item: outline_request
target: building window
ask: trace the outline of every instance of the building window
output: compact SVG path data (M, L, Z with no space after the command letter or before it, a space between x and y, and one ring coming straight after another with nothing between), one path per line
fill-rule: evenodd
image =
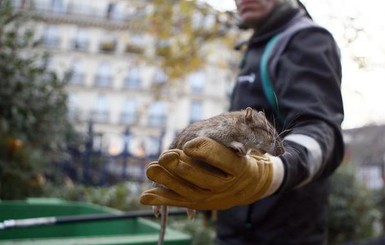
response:
M126 20L126 5L125 7L124 3L109 3L107 7L107 12L106 17L111 20L118 21Z
M197 11L192 14L192 27L195 29L200 29L203 25L204 19L203 14Z
M188 77L188 83L190 88L190 92L194 94L202 94L204 90L205 79L205 75L204 72L200 71L192 74Z
M124 106L121 115L121 123L129 125L135 124L137 122L138 118L138 110L136 101L135 101L131 99L127 99L124 104Z
M95 86L102 87L111 87L112 83L112 69L111 64L107 62L104 62L100 64L97 70L97 74L95 76Z
M167 112L166 103L161 101L160 101L152 103L149 109L148 114L148 125L152 127L165 127L166 125L167 118L166 115Z
M93 111L91 113L91 117L92 121L99 123L108 123L109 119L108 101L107 97L103 95L99 95L96 100L95 107Z
M58 29L56 26L47 26L44 31L43 36L43 43L45 47L52 48L57 48L60 44L60 39Z
M200 101L192 101L190 105L190 123L196 122L197 121L202 120L203 110L203 103Z
M90 4L86 2L87 3L82 3L79 1L71 1L70 5L69 6L69 10L68 12L75 15L90 16L94 16L96 15L94 7Z
M113 36L115 35L107 34L101 39L99 47L99 50L102 52L107 53L111 53L115 51L117 46L117 42L115 37Z
M83 85L85 82L85 67L84 62L79 60L74 60L76 61L72 62L70 70L70 76L69 81L71 84L78 85Z
M135 68L131 68L128 72L127 76L124 81L124 87L128 89L136 89L140 88L141 84L140 71L140 69L136 67Z
M126 17L128 20L146 16L150 16L153 14L154 10L154 6L149 4L145 4L144 1L142 4L138 5L127 5L125 9Z
M116 4L114 3L109 3L107 7L107 12L106 10L107 14L106 15L109 20L113 14L114 13L116 8Z
M81 117L81 112L79 108L79 99L76 95L70 94L68 98L68 116L70 120L76 122L80 121Z
M72 45L74 50L85 51L87 51L89 46L89 40L88 38L89 36L86 30L82 29L78 29L78 30L75 37L74 37Z
M144 49L145 41L144 37L141 35L134 35L129 41L126 46L125 51L126 52L140 54L144 53Z
M32 4L33 8L37 10L50 11L50 8L53 6L50 6L50 2L49 2L46 0L36 0L32 1Z
M171 86L166 86L166 84L169 78L167 74L161 69L157 69L154 74L151 86L156 92L157 93L165 95L169 93L170 87Z
M162 84L166 82L167 82L168 78L168 76L163 70L159 69L158 68L155 72L153 80L154 85L155 84Z
M24 8L26 4L26 0L14 0L12 1L11 2L11 6L14 8Z
M146 140L145 144L146 154L148 156L158 157L159 154L161 149L161 143L162 139L160 138L152 137L148 137Z
M51 0L52 11L55 13L66 13L67 11L68 4L68 0Z

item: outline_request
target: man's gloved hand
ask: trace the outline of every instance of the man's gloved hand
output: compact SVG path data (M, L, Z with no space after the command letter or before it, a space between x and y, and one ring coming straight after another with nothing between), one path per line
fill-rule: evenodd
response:
M274 157L267 154L263 155L255 155L239 156L231 149L213 140L201 136L186 143L183 150L174 149L166 151L160 156L159 160L149 164L146 173L149 179L161 185L155 188L143 192L139 201L145 205L162 205L184 207L191 209L202 210L219 210L228 208L239 205L247 205L273 193L278 189L283 179L284 170L282 162L278 157Z

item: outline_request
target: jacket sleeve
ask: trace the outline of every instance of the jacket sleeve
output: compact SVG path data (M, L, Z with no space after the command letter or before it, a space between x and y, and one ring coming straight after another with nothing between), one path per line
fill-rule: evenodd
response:
M324 29L316 28L301 31L295 35L289 43L277 66L275 87L281 108L286 118L285 134L284 139L286 153L281 157L285 168L285 177L279 192L292 189L321 178L326 178L338 167L342 160L344 152L344 146L341 127L344 115L341 91L341 80L342 74L339 50L331 34Z

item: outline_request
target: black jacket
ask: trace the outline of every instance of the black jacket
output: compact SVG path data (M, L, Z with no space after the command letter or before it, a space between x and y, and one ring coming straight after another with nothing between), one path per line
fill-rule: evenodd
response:
M270 120L277 125L277 129L283 133L286 153L281 157L285 170L285 175L282 186L275 194L248 206L241 206L218 212L217 225L217 244L275 244L280 245L301 244L326 244L326 225L329 184L328 178L339 165L343 158L344 146L342 138L341 125L343 118L343 106L340 88L341 80L341 66L338 48L331 34L321 27L302 30L293 36L278 61L274 76L273 84L279 103L280 108L286 119L286 125L282 125L275 118L271 107L266 99L262 89L259 68L260 57L269 39L275 34L282 31L293 18L301 13L299 9L287 9L266 26L254 34L249 41L244 61L232 94L230 110L239 110L250 106L258 110L263 110Z

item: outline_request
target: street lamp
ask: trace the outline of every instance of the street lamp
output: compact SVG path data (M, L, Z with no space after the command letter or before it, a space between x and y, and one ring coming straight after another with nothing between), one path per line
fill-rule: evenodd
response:
M128 127L124 132L123 135L124 144L122 154L121 154L123 158L122 175L121 174L123 180L124 179L127 177L127 164L128 159L131 155L128 149L129 149L129 145L130 131Z

